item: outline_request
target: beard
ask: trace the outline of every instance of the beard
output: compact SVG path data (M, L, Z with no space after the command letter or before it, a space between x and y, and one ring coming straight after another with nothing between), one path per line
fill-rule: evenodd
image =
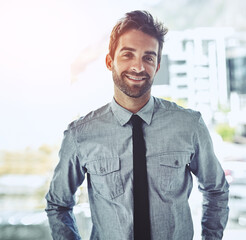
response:
M138 98L145 94L151 87L153 83L153 79L151 79L148 73L144 71L139 73L125 71L118 75L113 66L112 71L112 75L114 83L123 93L130 97L134 98ZM126 79L126 74L127 74L138 77L144 77L145 79L143 84L128 84L127 80Z

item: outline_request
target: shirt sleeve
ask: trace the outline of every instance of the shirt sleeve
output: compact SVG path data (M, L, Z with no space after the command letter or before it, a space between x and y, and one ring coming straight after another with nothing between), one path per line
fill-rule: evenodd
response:
M82 183L84 179L85 175L85 171L80 163L72 133L73 132L69 129L64 132L64 137L59 154L60 159L58 164L54 172L53 178L51 182L49 191L46 196L47 204L46 210L50 226L52 236L54 240L58 239L61 240L77 240L81 239L76 223L75 217L73 213L73 208L75 204L75 194L77 189Z
M190 166L191 170L198 179L198 183L199 189L203 194L202 225L202 240L217 240L222 239L224 230L228 220L229 209L228 206L229 190L229 186L225 178L224 172L220 164L215 155L211 138L207 128L200 114L199 121L197 127L194 138L195 146L195 152L191 161Z

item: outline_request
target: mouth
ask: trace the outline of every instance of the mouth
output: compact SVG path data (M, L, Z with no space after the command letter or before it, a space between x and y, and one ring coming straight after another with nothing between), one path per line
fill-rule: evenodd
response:
M126 77L130 80L137 81L141 81L146 80L149 78L145 76L134 76L129 74L125 74Z

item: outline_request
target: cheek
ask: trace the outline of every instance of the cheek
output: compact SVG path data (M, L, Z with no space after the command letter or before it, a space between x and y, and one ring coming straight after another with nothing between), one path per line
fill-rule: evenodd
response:
M118 73L123 73L121 72L126 71L130 69L131 67L132 66L128 63L122 62L117 61L119 62L116 62L115 68Z
M147 73L151 76L154 76L156 74L156 70L157 68L153 66L147 66L145 69Z

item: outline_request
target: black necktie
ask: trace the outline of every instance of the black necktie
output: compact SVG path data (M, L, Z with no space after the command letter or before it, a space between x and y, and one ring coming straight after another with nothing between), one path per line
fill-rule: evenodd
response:
M136 115L131 116L131 120L133 127L133 179L134 213L134 240L150 240L150 224L149 209L148 186L147 176L146 161L146 153L145 142L143 137L142 124L142 119Z

